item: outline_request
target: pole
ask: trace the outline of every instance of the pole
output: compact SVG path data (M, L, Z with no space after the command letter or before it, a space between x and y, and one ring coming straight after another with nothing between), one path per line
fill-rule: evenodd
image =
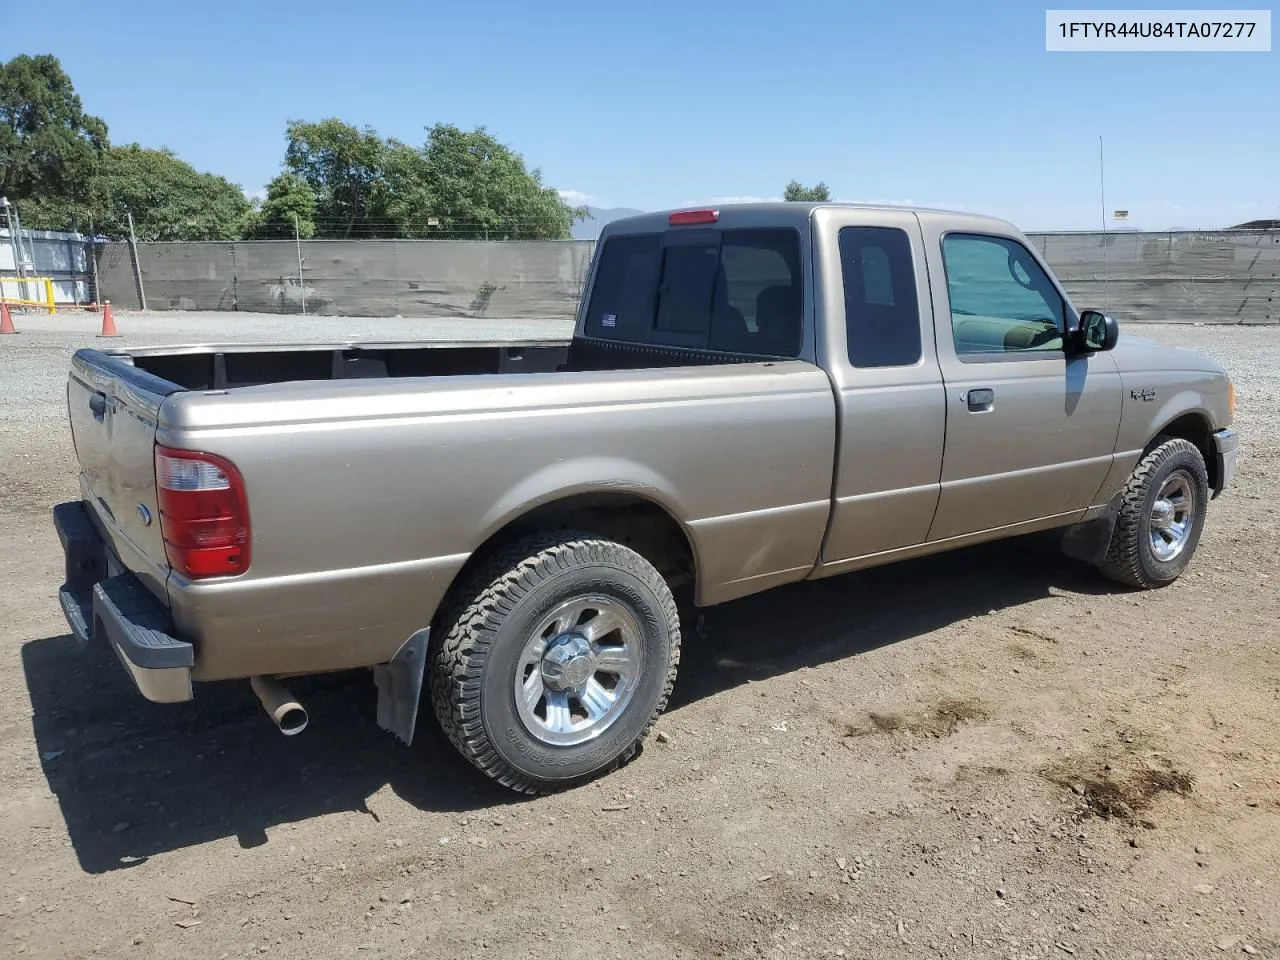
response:
M297 253L299 289L301 301L301 307L302 315L306 316L305 290L303 279L303 258L301 250L299 222L296 212L293 216L295 227L295 240Z
M96 303L100 302L101 295L96 254L96 229L92 218L90 222L89 241L89 258L92 266L93 288L91 303Z
M9 223L11 236L15 244L17 273L19 277L28 277L28 263L34 269L34 257L29 262L22 241L22 230L20 218L16 205L9 204ZM26 284L24 283L21 287L26 297Z
M126 211L129 228L129 240L134 270L135 281L141 310L146 311L147 305L140 267L134 223L131 211Z
M1099 139L1100 198L1102 219L1102 240L1104 273L1103 280L1103 303L1104 309L1108 304L1108 260L1107 237L1107 222L1105 198L1105 174L1103 144L1103 138L1100 134Z
M3 215L5 227L10 248L14 261L15 271L19 277L21 276L20 263L21 258L18 253L12 222L11 207L6 198L0 198L0 211ZM0 301L5 299L4 281L0 278ZM24 291L20 282L18 288L18 299L22 299Z

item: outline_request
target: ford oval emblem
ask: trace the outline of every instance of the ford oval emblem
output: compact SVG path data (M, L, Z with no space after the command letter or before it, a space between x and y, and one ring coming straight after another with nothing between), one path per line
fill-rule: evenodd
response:
M137 508L138 515L144 526L150 526L152 521L152 514L145 504L141 503L138 503Z

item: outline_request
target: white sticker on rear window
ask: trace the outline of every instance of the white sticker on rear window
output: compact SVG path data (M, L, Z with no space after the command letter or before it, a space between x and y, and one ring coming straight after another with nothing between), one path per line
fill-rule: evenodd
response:
M602 321L604 327L616 327L617 320L616 319L616 315L612 314L604 314Z

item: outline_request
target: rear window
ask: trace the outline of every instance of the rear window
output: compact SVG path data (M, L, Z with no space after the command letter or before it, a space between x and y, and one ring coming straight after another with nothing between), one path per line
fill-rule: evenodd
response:
M606 242L597 268L586 326L587 336L638 342L647 341L652 324L661 252L660 234L615 237Z
M798 233L792 229L678 231L666 235L658 234L613 237L603 245L584 330L588 337L648 344L691 347L762 356L797 356L801 346L803 326L803 284Z

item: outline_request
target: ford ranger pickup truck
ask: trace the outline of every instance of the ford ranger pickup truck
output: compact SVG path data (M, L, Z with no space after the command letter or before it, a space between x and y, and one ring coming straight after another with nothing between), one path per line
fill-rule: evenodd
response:
M1233 384L1222 367L1198 354L1125 336L1104 312L1076 308L1028 238L1004 220L946 211L823 203L764 203L639 215L607 224L596 248L570 339L552 342L355 342L77 350L66 392L82 498L53 508L67 567L59 602L82 643L111 647L146 699L188 701L201 681L247 679L281 732L301 732L308 714L283 684L289 677L370 667L381 727L411 744L423 696L453 745L478 769L509 789L534 794L582 783L631 759L666 705L678 672L683 602L704 608L779 586L1031 532L1061 527L1063 550L1129 588L1162 588L1187 568L1203 532L1208 504L1231 483L1236 460Z

